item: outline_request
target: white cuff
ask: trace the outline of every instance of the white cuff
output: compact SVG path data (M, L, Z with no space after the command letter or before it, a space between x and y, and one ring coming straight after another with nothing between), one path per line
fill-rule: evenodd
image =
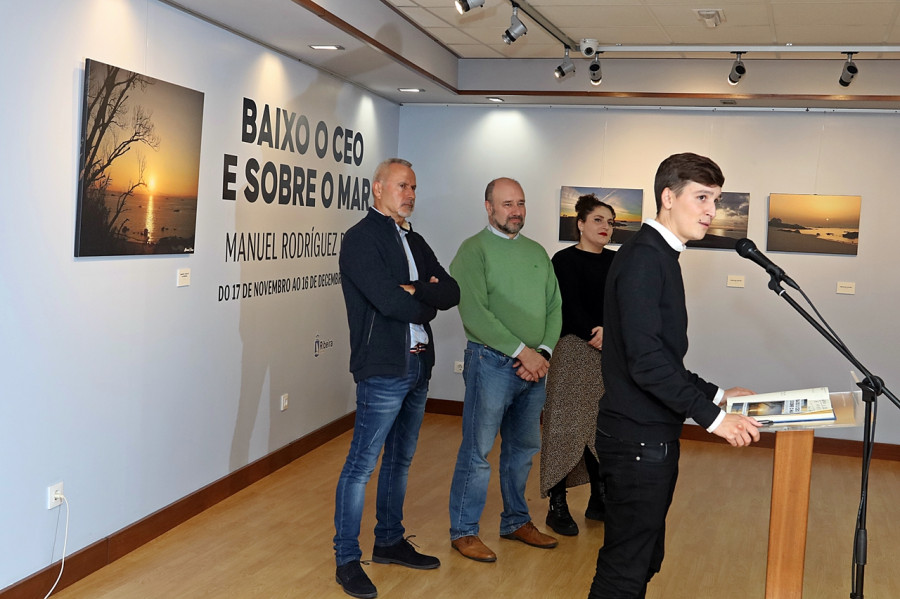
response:
M724 419L726 414L724 410L720 410L719 414L712 424L706 429L708 433L713 433L715 429L719 426Z

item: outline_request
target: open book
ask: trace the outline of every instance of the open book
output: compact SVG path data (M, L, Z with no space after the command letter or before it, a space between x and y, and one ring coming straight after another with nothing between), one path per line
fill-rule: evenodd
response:
M831 421L835 420L835 413L832 407L828 389L824 387L769 393L729 398L727 402L726 411L752 417L766 424L776 424Z

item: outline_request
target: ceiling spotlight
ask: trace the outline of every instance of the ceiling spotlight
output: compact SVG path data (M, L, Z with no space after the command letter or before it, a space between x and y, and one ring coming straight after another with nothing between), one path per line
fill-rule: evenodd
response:
M485 0L456 0L455 4L457 11L461 14L463 14L474 8L483 6Z
M510 44L517 40L518 38L527 33L527 28L517 16L518 10L518 6L514 6L510 26L502 35L502 39L506 44Z
M729 84L733 86L737 85L740 80L746 73L746 68L740 57L745 52L731 52L736 55L736 59L733 64L727 79Z
M599 59L599 54L596 54L593 60L589 66L590 81L593 86L598 86L602 83L602 78L601 67Z
M842 73L839 79L839 84L844 87L848 87L854 78L858 73L860 71L852 59L853 52L846 52L847 60L844 64Z
M565 54L563 62L555 68L554 74L557 79L563 79L568 75L575 72L575 65L569 57L569 48L565 47Z

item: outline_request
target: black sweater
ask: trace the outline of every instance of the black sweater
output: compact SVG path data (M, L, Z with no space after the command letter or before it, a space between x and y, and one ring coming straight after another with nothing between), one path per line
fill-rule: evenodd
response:
M560 336L574 334L588 342L592 337L592 328L603 325L603 305L604 289L610 265L616 253L606 248L598 254L581 250L574 245L554 253L552 261L562 297L562 330Z
M372 376L405 376L408 367L410 340L409 323L422 324L430 338L424 355L429 375L434 363L434 345L429 324L439 310L449 309L459 303L459 288L455 280L444 270L423 237L410 229L406 239L418 269L419 281L409 281L409 267L400 236L393 219L370 208L366 216L344 234L339 257L341 281L347 312L351 346L350 369L356 382ZM413 284L415 292L412 296L401 288L400 284ZM438 283L428 283L432 275L438 279Z
M684 419L689 416L705 428L712 424L721 411L712 401L719 388L684 368L683 359L688 349L687 320L683 281L678 260L679 255L655 229L645 223L640 230L619 249L608 276L605 297L604 340L602 370L606 393L600 404L598 428L615 437L629 441L650 442L672 441L680 436Z

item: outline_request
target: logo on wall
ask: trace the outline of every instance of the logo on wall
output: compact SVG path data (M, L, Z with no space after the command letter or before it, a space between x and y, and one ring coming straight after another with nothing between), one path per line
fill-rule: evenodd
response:
M334 346L334 341L330 339L328 340L322 340L319 335L316 335L314 346L314 357L319 357L320 353Z

